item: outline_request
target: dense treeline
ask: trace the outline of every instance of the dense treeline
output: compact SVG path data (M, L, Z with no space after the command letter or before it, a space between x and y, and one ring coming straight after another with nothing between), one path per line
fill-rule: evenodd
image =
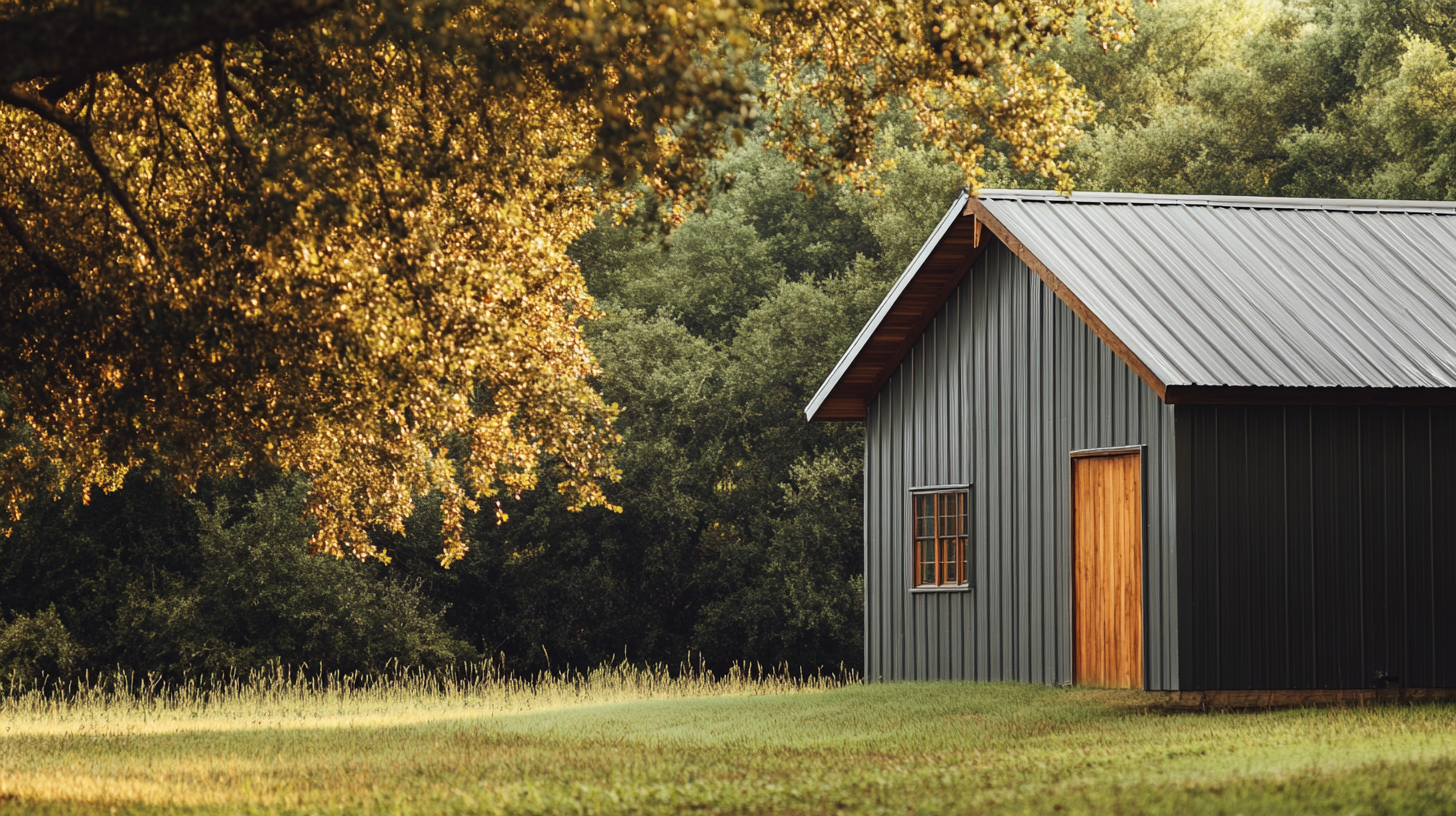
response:
M1179 0L1145 13L1139 36L1129 47L1107 57L1081 40L1057 49L1054 56L1106 106L1089 138L1078 145L1079 188L1168 193L1418 199L1456 198L1456 72L1451 49L1456 42L1456 4L1448 0L1315 0L1281 3L1258 0Z
M568 513L567 499L548 487L502 503L510 518L498 527L493 511L469 518L469 556L442 571L437 500L421 501L403 536L379 535L390 565L307 556L303 484L261 480L212 485L194 497L178 497L160 481L135 477L117 494L35 504L0 548L0 591L9 624L0 634L0 673L34 676L117 666L175 674L245 669L274 659L344 670L378 668L388 662L432 664L504 654L516 669L591 665L611 658L676 662L692 651L717 664L740 660L832 667L857 661L859 630L859 429L805 424L801 408L955 192L958 170L914 149L900 148L880 195L827 188L810 197L798 191L799 169L751 142L715 165L725 191L666 238L604 221L573 250L606 317L590 324L588 340L604 371L597 388L621 409L620 481L608 491L621 514L598 508Z
M604 371L596 387L621 409L620 481L607 492L622 513L595 508L576 513L549 487L503 502L505 525L487 511L469 519L469 555L448 571L437 567L440 521L423 501L403 536L379 536L393 560L389 566L306 556L301 484L267 479L211 485L185 498L138 475L116 494L35 504L10 539L0 541L0 672L28 676L116 666L173 673L247 668L272 659L343 669L376 668L391 660L428 665L503 653L516 669L587 665L612 658L677 661L693 651L716 665L739 659L813 667L857 664L860 646L860 428L850 425L807 425L801 408L954 195L959 172L925 150L893 147L895 164L871 193L822 187L811 197L798 192L799 170L751 139L713 166L722 191L666 239L605 220L572 250L606 317L589 326L589 342ZM1456 198L1456 2L1329 0L1281 4L1256 0L1165 0L1143 14L1138 40L1110 57L1084 39L1060 45L1052 54L1105 105L1097 124L1074 149L1080 188L1177 193L1426 198ZM1011 174L992 152L988 186L1039 186L1037 179Z

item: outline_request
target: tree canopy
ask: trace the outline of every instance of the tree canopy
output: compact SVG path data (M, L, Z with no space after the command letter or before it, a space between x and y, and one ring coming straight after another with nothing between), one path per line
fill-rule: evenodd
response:
M605 504L615 411L590 385L599 372L580 330L595 308L566 249L605 209L645 201L671 224L704 201L706 164L761 110L772 120L767 144L800 161L802 190L813 177L872 184L877 121L893 104L907 110L926 140L946 150L974 186L984 137L1000 138L1016 168L1069 183L1061 154L1094 109L1055 62L1039 58L1048 43L1082 25L1104 47L1130 35L1129 0L1028 0L1015 4L955 1L519 0L0 0L0 485L12 520L35 493L116 488L137 467L192 487L198 478L276 468L308 474L315 551L383 556L366 531L376 522L398 531L420 493L443 497L444 565L465 554L462 518L484 498L528 492L548 465L571 508Z
M1452 103L1456 85L1456 4L1448 0L1303 0L1299 2L1180 0L1146 10L1137 40L1113 56L1084 40L1058 44L1048 54L1068 68L1107 109L1085 139L1074 148L1078 186L1085 189L1178 193L1391 199L1448 199L1456 197L1456 117Z

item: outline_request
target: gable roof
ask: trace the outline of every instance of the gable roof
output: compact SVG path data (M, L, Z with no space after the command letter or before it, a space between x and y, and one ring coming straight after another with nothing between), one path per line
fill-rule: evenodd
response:
M938 299L923 294L947 283L946 270L957 269L956 284L985 247L982 227L1013 251L1167 403L1456 404L1456 203L1079 193L1068 199L1047 191L983 190L978 198L959 198L805 409L810 421L857 420L953 290L952 283ZM926 270L940 270L941 278L927 286L916 283Z

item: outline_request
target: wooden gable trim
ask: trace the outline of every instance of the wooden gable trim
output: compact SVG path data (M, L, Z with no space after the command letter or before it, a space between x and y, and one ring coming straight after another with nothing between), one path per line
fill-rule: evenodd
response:
M1044 284L1064 303L1154 391L1160 399L1166 401L1168 388L1136 354L1122 341L1043 263L1019 240L976 198L968 198L965 208L965 214L973 217L978 224L982 223L1009 249L1040 277Z
M831 377L832 387L811 409L810 421L863 421L867 415L867 407L918 341L989 243L982 237L974 219L962 215L963 207L957 204L942 223L944 232L916 263L902 287L892 293L893 301L887 302L869 333L847 353L848 364Z
M917 343L975 263L984 251L977 234L972 252L965 260L958 271L947 277L940 291L936 293L919 317L905 332L905 337L889 357L886 365L881 368L876 378L866 391L864 399L865 407L879 393ZM973 228L976 233L981 232L978 222Z

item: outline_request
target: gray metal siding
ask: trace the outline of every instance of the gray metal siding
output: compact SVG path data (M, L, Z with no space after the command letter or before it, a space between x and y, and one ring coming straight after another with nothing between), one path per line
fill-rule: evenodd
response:
M1013 680L1060 684L1071 681L1070 454L1071 450L1145 444L1146 683L1152 689L1178 689L1176 566L1172 551L1172 411L1008 250L994 241L869 408L866 424L866 640L865 673L870 680L927 679ZM919 485L972 483L971 590L952 593L916 593L909 591L908 490Z
M1456 582L1456 409L1413 407L1244 407L1176 406L1179 469L1183 475L1179 499L1182 620L1181 675L1184 689L1369 688L1382 671L1409 687L1456 687L1456 594L1446 589Z

